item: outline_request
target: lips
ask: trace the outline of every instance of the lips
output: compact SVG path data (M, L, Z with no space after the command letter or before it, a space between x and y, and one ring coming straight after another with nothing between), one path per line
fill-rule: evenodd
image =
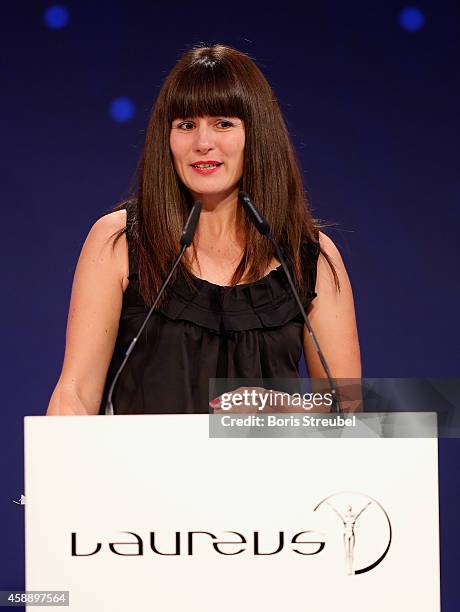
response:
M202 160L198 160L200 161L196 161L191 164L190 165L195 168L200 166L200 169L206 169L212 167L217 167L223 164L220 162L216 160L208 160L204 161Z
M206 161L197 161L190 165L193 170L198 173L202 175L206 175L215 173L224 164L218 161L212 160L208 160Z

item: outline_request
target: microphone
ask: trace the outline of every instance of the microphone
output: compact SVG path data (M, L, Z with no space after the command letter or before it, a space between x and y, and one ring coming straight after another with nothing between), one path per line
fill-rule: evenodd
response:
M180 243L181 246L189 247L191 245L196 229L201 212L202 204L200 201L196 201L190 212L181 234Z
M186 249L191 245L196 229L201 212L202 204L200 201L196 201L190 212L181 234L180 243L182 248L173 265L148 313L136 335L131 342L126 352L123 360L113 379L108 393L105 410L105 415L114 415L114 409L112 401L113 393L117 382L126 364L128 359L151 316L156 306L168 285L173 274L184 254Z
M239 191L239 197L243 203L245 208L253 223L261 234L271 239L270 232L270 227L268 223L261 213L257 209L248 195L244 191Z
M239 190L239 197L248 215L258 231L269 240L270 240L274 247L277 255L290 286L292 292L297 303L314 346L318 354L321 364L326 375L333 398L333 411L342 412L335 385L332 378L329 368L307 316L286 264L285 259L279 246L270 233L270 227L268 222L258 210L247 193Z

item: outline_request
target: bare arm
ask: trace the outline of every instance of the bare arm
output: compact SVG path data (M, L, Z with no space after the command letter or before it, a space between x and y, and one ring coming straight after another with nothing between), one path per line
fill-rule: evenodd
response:
M330 257L335 267L340 282L340 292L336 289L333 276L328 264L321 255L318 261L316 291L317 297L312 301L308 313L309 319L329 367L333 379L339 379L342 385L344 379L361 379L360 351L357 330L352 289L345 267L339 252L330 238L320 231L319 237L321 246ZM308 372L311 379L325 379L325 374L308 332L304 326L304 348ZM345 387L345 392L351 391L351 396L348 400L339 392L342 402L342 410L359 410L361 406L360 386L355 384Z
M114 249L112 234L126 225L126 211L122 210L106 215L98 220L91 229L83 246L76 269L73 284L67 325L65 354L62 371L49 403L47 415L97 414L102 396L105 379L117 336L123 293L128 281L128 253L126 239L124 235L118 240Z

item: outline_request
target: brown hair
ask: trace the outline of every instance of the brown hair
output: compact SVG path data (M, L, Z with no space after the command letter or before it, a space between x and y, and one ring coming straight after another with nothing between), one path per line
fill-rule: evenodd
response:
M302 242L318 242L319 223L312 219L309 203L305 193L297 160L280 108L267 80L249 56L231 47L220 45L194 47L182 56L164 81L148 122L144 146L136 174L135 200L136 220L133 242L137 259L140 291L145 302L150 305L160 288L178 251L180 234L193 202L190 194L176 174L170 149L170 133L172 120L179 118L214 116L238 117L245 122L245 144L243 174L239 187L249 195L270 224L273 236L290 262L294 282L304 300L307 294L310 275L303 269L300 248ZM236 220L245 230L246 242L244 252L231 280L231 285L237 284L244 276L246 282L255 282L265 273L274 255L272 244L258 233L239 201ZM188 282L193 284L193 277L183 257L181 268ZM320 251L329 263L338 288L338 279L332 263L326 253Z

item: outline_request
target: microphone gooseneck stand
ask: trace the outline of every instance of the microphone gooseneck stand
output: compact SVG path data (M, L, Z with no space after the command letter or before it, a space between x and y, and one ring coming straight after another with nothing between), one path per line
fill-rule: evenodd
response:
M309 334L312 340L327 378L333 398L333 403L332 405L333 411L342 412L340 402L333 379L330 372L329 368L307 316L286 264L285 259L279 246L270 233L270 227L267 221L258 210L246 192L240 191L239 196L251 220L260 234L267 238L273 245L284 272L288 281L292 292L303 318Z
M183 255L192 242L193 238L198 222L202 205L200 201L196 201L190 213L182 232L180 240L181 250L175 261L158 294L148 313L136 335L131 342L125 354L124 358L113 379L108 394L105 409L105 415L114 415L114 409L112 399L115 386L125 366L127 361L150 318L155 308L169 283L174 272L182 258Z

